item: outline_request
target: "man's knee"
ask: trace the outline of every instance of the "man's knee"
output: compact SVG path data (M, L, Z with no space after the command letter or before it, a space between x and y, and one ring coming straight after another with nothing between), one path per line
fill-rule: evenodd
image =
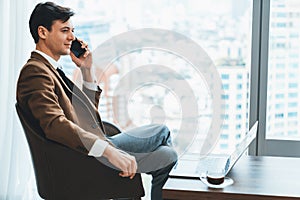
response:
M170 132L169 128L165 125L163 124L164 125L160 125L162 126L162 130L166 132Z
M174 162L172 163L177 162L178 158L178 155L176 151L171 147L169 149L169 154L168 152L170 159L171 160Z
M153 152L152 152L145 157L144 157L140 170L143 170L143 172L149 173L151 174L158 171L165 170L169 171L175 164L177 161L177 154L175 150L168 146L160 146L160 147Z
M167 165L168 165L177 161L178 157L177 153L172 147L166 146L162 146L160 147L156 150L158 155L161 157L161 160L164 160L166 164Z

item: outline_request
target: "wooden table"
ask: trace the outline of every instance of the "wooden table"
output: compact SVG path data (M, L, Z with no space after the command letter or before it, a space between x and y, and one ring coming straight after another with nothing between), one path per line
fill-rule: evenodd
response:
M243 156L236 164L227 176L234 180L234 184L223 189L210 189L198 179L170 178L168 180L163 188L163 195L164 199L180 199L184 200L203 199L228 199L251 200L276 200L280 199L284 200L291 199L300 199L300 158L274 157L265 157Z

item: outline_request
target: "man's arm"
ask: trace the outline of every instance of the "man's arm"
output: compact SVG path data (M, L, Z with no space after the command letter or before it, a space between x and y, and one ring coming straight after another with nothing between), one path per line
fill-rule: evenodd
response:
M134 177L137 170L137 164L135 159L136 158L132 156L123 151L112 146L105 141L99 139L97 140L96 140L90 151L88 155L96 157L102 157L100 156L106 157L111 164L121 170L122 171L118 174L123 177L130 177L131 179Z
M70 52L70 56L72 60L75 64L80 70L83 78L83 91L89 98L94 104L98 109L99 98L100 100L100 95L102 91L98 85L96 80L95 75L92 69L92 53L88 50L88 45L81 40L79 39L82 45L81 47L86 49L86 52L79 58L74 55L73 52Z
M114 147L110 145L105 145L103 142L98 140L93 145L91 150L98 149L100 155L106 157L110 163L121 170L121 171L119 175L123 177L130 177L131 179L134 177L137 170L137 164L135 158L127 153ZM83 78L84 81L87 82L92 83L92 82L96 83L96 79L94 77L94 73L92 73L92 56L88 49L87 49L87 45L82 42L83 45L82 48L86 48L87 50L84 55L78 59L71 51L70 55L73 62L80 68ZM84 92L90 97L88 98L93 99L93 96L86 91ZM97 107L99 99L95 99L95 104ZM94 153L94 152L90 152L89 155L95 154ZM84 90L87 88L83 86Z
M35 119L37 119L47 138L56 141L69 147L87 154L94 143L99 137L83 129L73 122L66 118L64 111L59 103L62 103L65 107L70 103L68 97L58 96L57 91L59 91L53 79L51 70L44 67L33 65L28 65L22 69L18 82L17 89L17 100L24 108L28 109ZM75 117L73 120L76 121Z

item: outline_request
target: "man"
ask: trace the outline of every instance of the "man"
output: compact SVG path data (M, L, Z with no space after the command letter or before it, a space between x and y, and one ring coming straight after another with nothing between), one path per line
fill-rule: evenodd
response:
M162 125L150 125L137 128L127 132L109 138L105 136L105 133L97 107L100 96L101 90L96 84L92 71L92 55L88 48L87 44L80 40L82 47L86 49L85 54L78 58L70 51L71 45L75 38L73 33L74 29L70 18L75 14L68 8L62 7L51 2L39 3L32 12L29 23L31 34L36 44L36 48L32 53L30 58L21 71L17 85L17 103L41 126L46 138L58 142L87 155L95 157L105 164L120 170L120 176L124 177L133 178L135 174L139 172L150 173L153 178L152 183L151 198L155 200L162 199L162 187L166 180L169 172L177 160L177 155L171 146L171 142L170 133L167 127ZM74 85L72 81L68 80L60 68L58 61L62 55L70 55L72 60L80 69L83 79L83 87L82 91Z

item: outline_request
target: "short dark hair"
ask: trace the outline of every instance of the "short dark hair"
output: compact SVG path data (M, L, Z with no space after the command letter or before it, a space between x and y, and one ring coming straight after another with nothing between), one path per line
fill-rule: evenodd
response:
M32 13L30 17L29 24L31 34L36 44L39 40L38 29L39 26L44 26L47 30L51 31L51 25L52 27L54 21L56 20L60 20L63 22L65 22L70 19L70 17L74 15L74 13L70 8L59 6L52 2L48 2L44 3L41 3L37 4Z

